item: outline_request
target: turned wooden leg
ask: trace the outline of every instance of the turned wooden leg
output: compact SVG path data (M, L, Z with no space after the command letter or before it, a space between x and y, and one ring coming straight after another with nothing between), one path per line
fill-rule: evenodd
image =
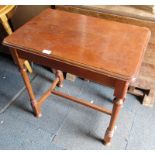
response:
M111 143L112 138L114 134L115 128L115 124L118 117L120 111L123 105L124 100L125 100L128 88L129 83L127 82L118 80L115 85L114 95L115 97L113 101L113 106L112 113L109 125L106 131L104 138L104 144L108 145L109 144Z
M113 105L114 103L113 107L111 119L108 127L105 134L104 139L104 144L108 145L109 144L110 144L112 138L115 130L115 126L116 120L118 117L118 115L123 104L123 99L115 98L113 101Z
M64 79L63 72L60 70L52 69L52 70L55 75L55 76L59 78L59 82L58 85L59 87L63 87L63 83Z
M37 101L36 101L34 93L29 79L27 72L25 67L21 67L23 68L20 68L20 71L22 76L24 80L25 85L27 89L30 99L32 108L33 108L34 112L37 117L41 117L41 113L40 106L38 106Z
M56 75L59 79L58 87L59 85L59 87L63 87L63 83L64 79L63 72L60 70L56 70Z
M19 68L25 84L27 90L30 98L32 108L34 112L37 117L41 117L41 113L40 106L37 101L34 94L30 81L29 76L28 76L26 67L24 63L25 60L21 59L18 54L18 51L16 49L12 49L11 51L12 55L14 58L14 59L17 63Z

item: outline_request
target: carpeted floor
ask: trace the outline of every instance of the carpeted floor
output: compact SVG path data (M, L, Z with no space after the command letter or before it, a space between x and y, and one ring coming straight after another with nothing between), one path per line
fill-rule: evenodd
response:
M42 107L42 113L43 115L39 120L33 116L27 92L25 89L22 79L18 70L10 58L0 55L0 149L53 149L51 150L60 149L124 149L155 149L155 136L154 132L155 126L155 107L151 108L142 106L134 96L128 94L123 108L120 114L120 116L117 122L117 129L114 135L111 146L105 146L102 144L102 140L109 121L109 116L85 107L81 105L75 104L71 101L52 95L46 100ZM59 90L74 96L98 103L110 109L113 105L109 102L113 99L113 90L95 83L81 80L78 77L75 82L67 81L65 80L63 88L58 88ZM38 97L48 88L55 76L50 71L34 64L33 69L36 74L30 75L31 81L35 92Z

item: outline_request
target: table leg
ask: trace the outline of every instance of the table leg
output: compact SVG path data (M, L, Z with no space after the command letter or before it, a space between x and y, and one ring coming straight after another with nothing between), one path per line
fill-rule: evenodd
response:
M40 107L35 97L30 81L29 76L28 76L26 67L24 63L25 60L24 60L20 58L16 49L12 49L11 52L14 59L17 63L19 68L25 84L27 90L30 98L32 109L33 107L34 112L37 117L41 117L41 112Z
M109 144L111 143L112 138L114 134L115 128L115 124L118 117L118 116L123 104L126 97L128 87L128 83L126 82L119 81L116 83L114 95L115 97L113 101L113 106L112 113L109 125L106 131L104 138L104 144L108 145Z
M105 134L104 139L104 144L108 145L109 144L110 144L112 138L115 130L115 126L116 120L118 117L118 115L122 107L123 103L123 99L115 98L113 101L114 104L113 107L111 118L110 122Z
M34 112L37 117L41 117L41 113L40 106L38 106L37 101L34 94L30 81L25 67L23 66L24 67L20 68L20 71L24 81L26 87L30 98L32 109L33 107Z
M52 69L51 67L51 69L55 75L55 77L58 77L59 79L58 87L59 85L59 87L63 87L63 83L64 79L63 72L60 70Z
M63 83L64 79L63 72L60 70L56 70L56 77L60 78L59 79L58 87L59 85L59 87L63 87Z

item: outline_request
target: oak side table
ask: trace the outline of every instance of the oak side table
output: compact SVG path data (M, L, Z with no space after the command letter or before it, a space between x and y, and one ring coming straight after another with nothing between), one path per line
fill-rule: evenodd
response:
M141 65L142 59L150 37L150 32L148 28L142 27L110 21L73 13L70 13L63 11L47 9L21 27L12 34L4 39L3 44L10 47L13 55L16 59L30 97L32 107L36 116L41 117L41 105L49 95L54 94L63 97L109 115L111 118L104 137L104 144L109 144L114 133L115 123L126 96L128 87L131 81L135 80ZM63 75L61 71L68 72L73 74L114 88L113 110L109 110L103 107L92 104L82 99L77 98L55 90L56 85L63 86ZM56 77L50 88L41 96L39 100L36 100L24 63L25 60L29 60L41 65L56 69L55 73Z

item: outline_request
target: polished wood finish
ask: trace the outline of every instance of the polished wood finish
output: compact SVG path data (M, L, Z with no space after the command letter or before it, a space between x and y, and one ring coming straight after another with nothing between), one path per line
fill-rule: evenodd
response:
M155 101L155 71L154 73L155 67L155 17L152 13L142 10L140 6L109 6L101 5L99 6L55 6L56 9L64 10L70 12L78 13L96 17L109 20L125 23L132 24L139 26L148 27L151 31L151 36L148 47L145 53L142 65L139 73L135 82L131 83L130 82L129 92L137 96L139 100L143 105L152 107L154 105ZM149 6L145 6L145 8L147 7L151 7Z
M129 83L133 81L137 76L146 47L150 36L150 32L147 28L113 22L108 21L86 16L48 9L47 9L38 16L34 18L4 40L3 43L13 49L12 53L17 60L22 75L31 100L32 106L37 117L41 117L41 105L50 94L57 95L94 109L98 111L103 112L111 116L111 119L104 138L104 143L107 144L111 142L115 124L120 110L125 99ZM76 98L55 90L57 85L61 87L63 86L63 80L64 80L62 71L71 73L84 78L109 86L114 87L114 93L113 110L111 111L107 109L88 102L82 99L78 99ZM50 88L41 96L39 100L36 100L29 80L23 62L26 58L27 59L36 63L53 68L56 77ZM48 49L47 53L43 52Z
M98 19L93 17L87 17L83 15L73 14L66 12L59 11L53 10L51 14L51 9L48 9L42 13L41 16L37 16L31 20L25 25L21 28L25 29L18 29L14 34L4 40L12 46L18 45L21 49L29 48L36 51L36 53L41 54L44 49L52 51L52 52L49 56L54 57L58 59L69 63L74 61L74 64L78 64L81 66L85 66L98 71L113 77L125 80L131 80L137 75L137 70L135 70L135 66L138 68L141 59L144 53L139 51L144 50L148 41L150 35L148 28L140 28L136 26ZM47 20L45 21L45 16ZM32 25L37 25L36 27ZM52 22L49 20L52 19ZM124 43L128 42L128 44Z
M39 106L50 96L52 91L54 90L56 86L59 82L60 81L59 77L56 77L56 78L52 84L52 86L42 95L38 101Z
M122 107L123 103L123 99L115 98L117 99L114 99L113 103L114 105L112 110L112 114L110 122L105 134L104 139L104 143L107 145L109 145L113 136L114 132L116 128L115 127L116 120L118 117L118 115Z
M56 95L70 100L78 103L84 105L88 107L96 110L102 112L106 114L110 115L113 113L111 111L102 107L100 107L94 104L88 102L82 99L79 99L75 97L70 96L64 93L53 90L52 92L51 90L51 93Z

